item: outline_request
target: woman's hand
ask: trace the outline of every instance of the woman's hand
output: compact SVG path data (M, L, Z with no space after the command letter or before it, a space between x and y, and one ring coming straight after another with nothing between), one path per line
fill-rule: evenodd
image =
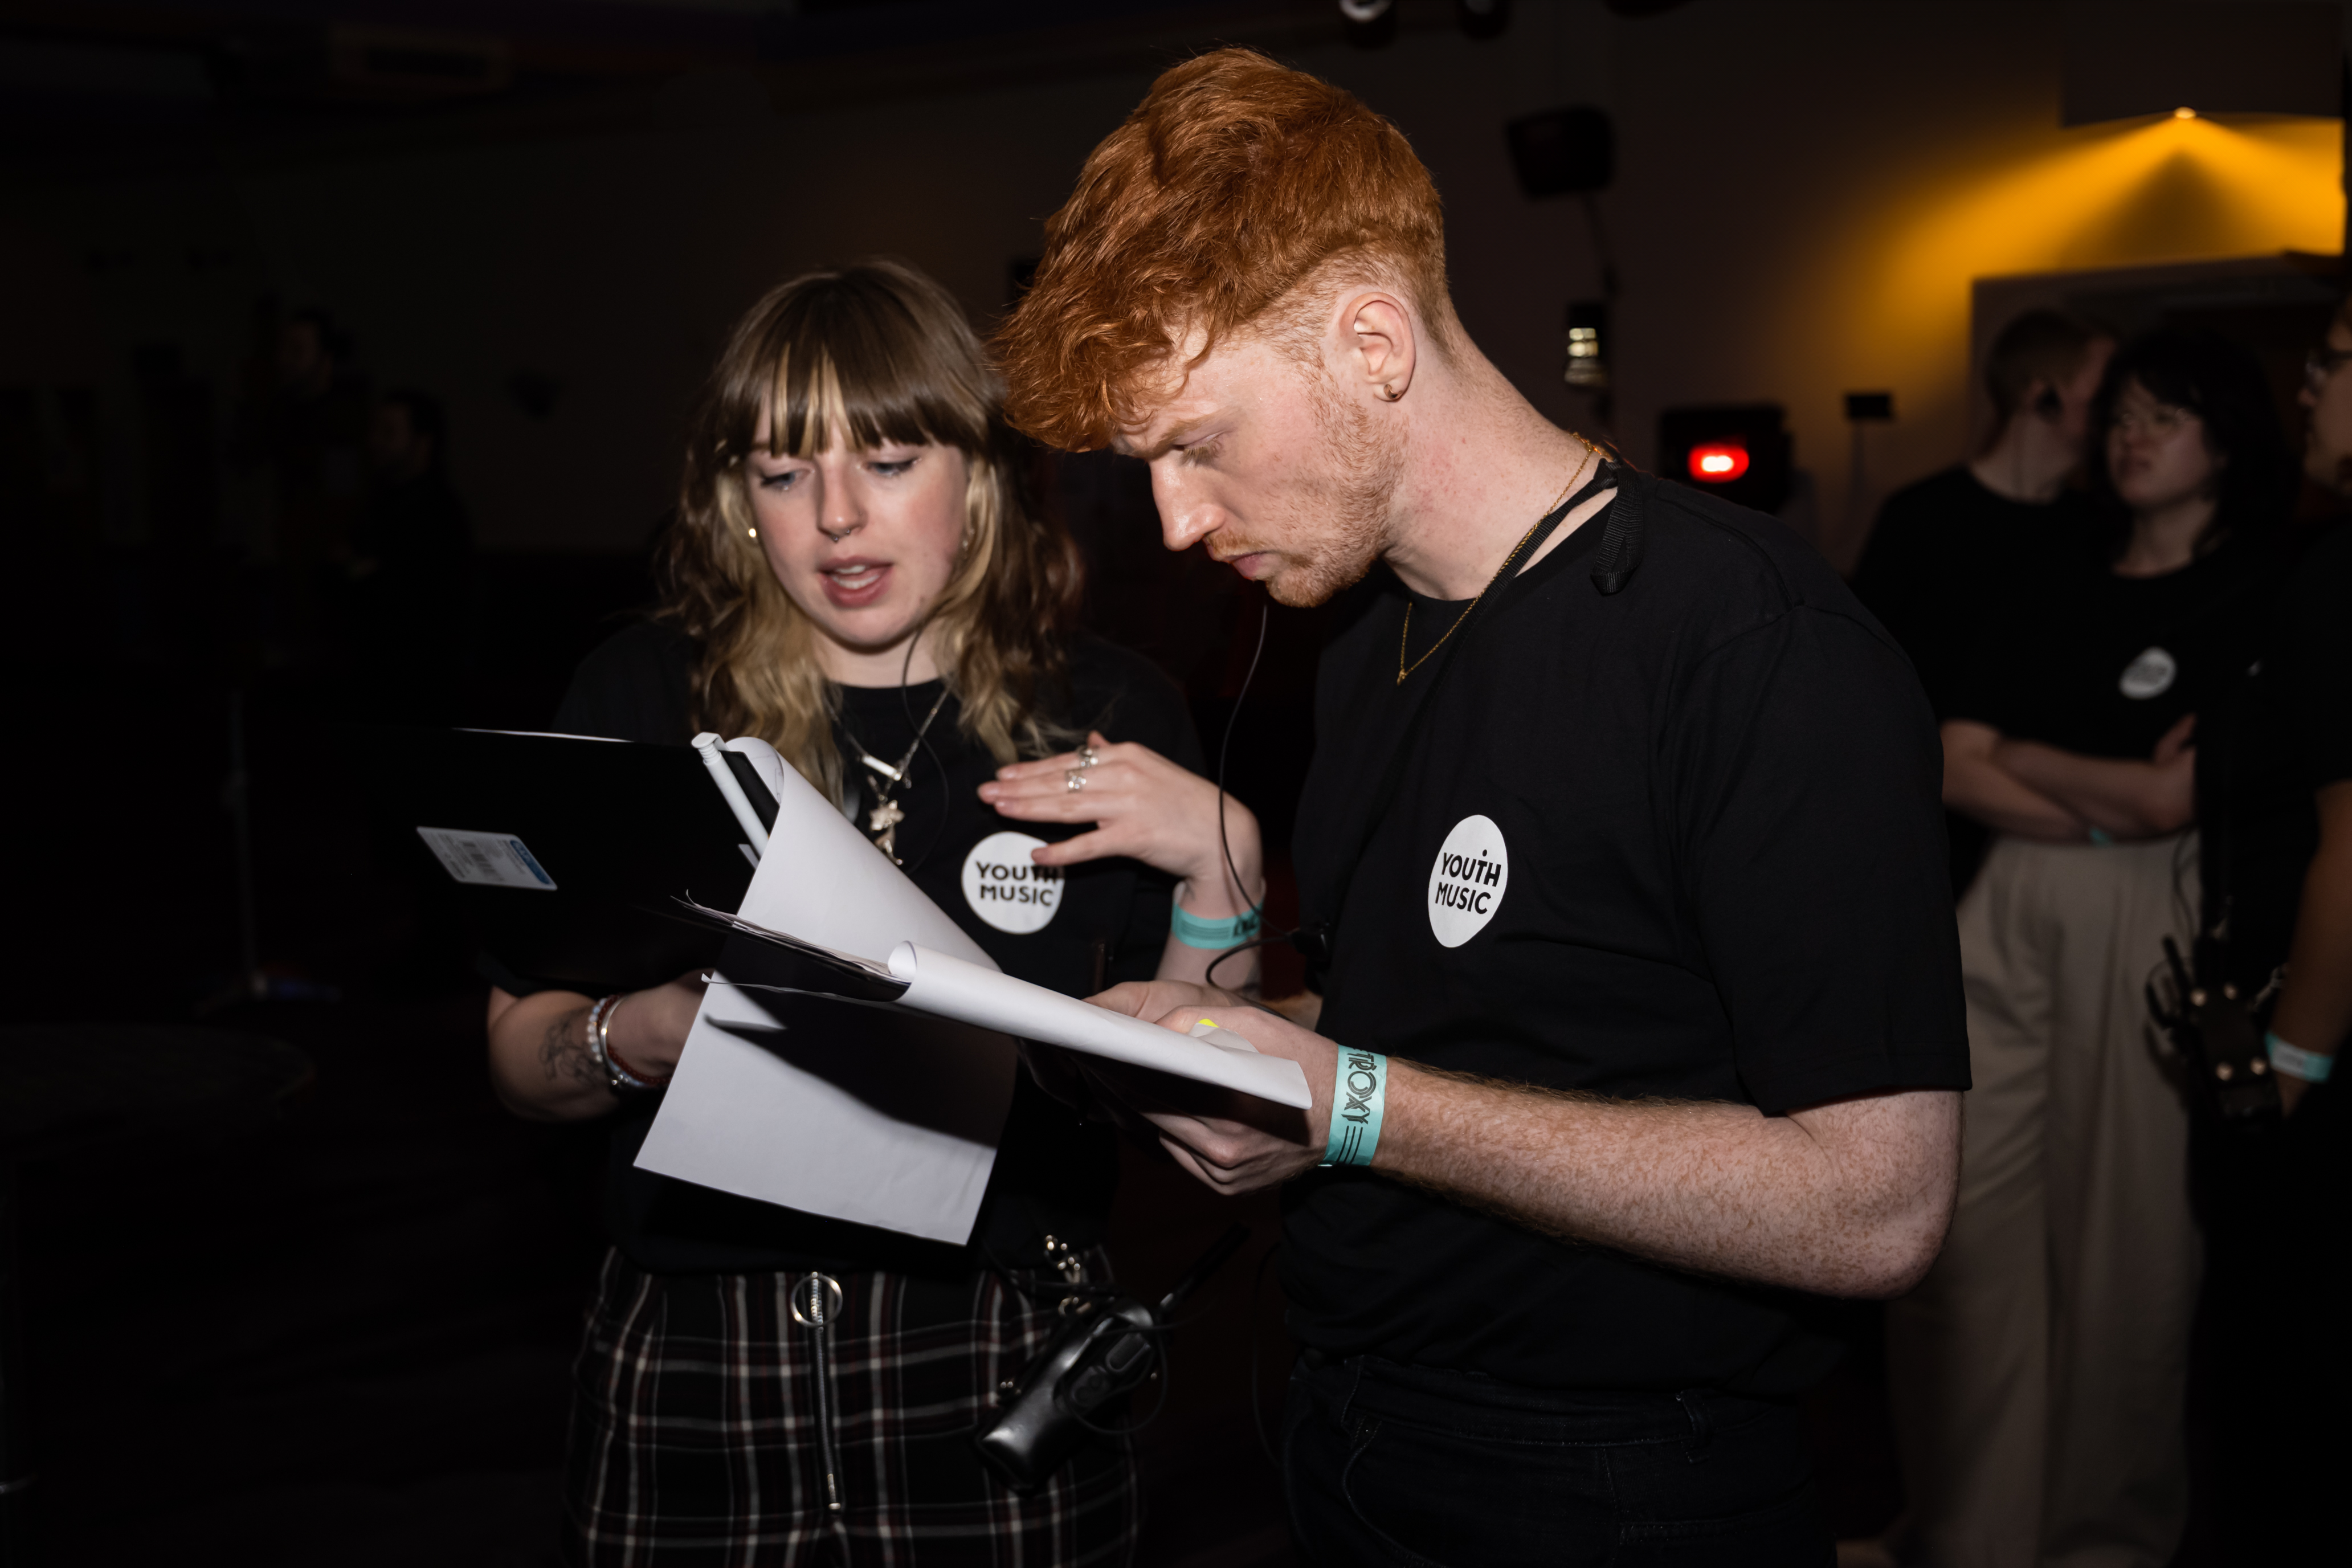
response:
M1139 743L1112 743L1098 733L1088 734L1091 766L1080 752L1003 767L979 795L1009 819L1032 822L1093 823L1093 830L1032 852L1040 866L1062 867L1110 857L1129 857L1179 878L1178 900L1189 913L1211 920L1239 916L1260 902L1265 890L1258 826L1252 811L1229 794L1222 795L1223 839L1219 831L1220 792L1214 784ZM1225 862L1225 846L1231 848L1232 868Z
M618 1102L590 1047L585 1026L593 998L567 991L547 991L519 998L494 986L489 994L487 1023L492 1085L503 1102L520 1116L547 1121L584 1120L609 1112ZM636 1075L658 1081L675 1070L703 990L698 973L690 973L658 987L625 994L606 1018L608 1047Z
M626 994L614 1006L607 1018L607 1039L610 1051L618 1056L623 1065L643 1079L665 1079L675 1070L704 992L700 971L694 971L649 990Z

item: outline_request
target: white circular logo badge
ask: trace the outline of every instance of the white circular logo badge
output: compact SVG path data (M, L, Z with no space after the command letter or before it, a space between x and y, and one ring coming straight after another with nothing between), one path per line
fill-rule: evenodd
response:
M2160 695L2171 688L2178 673L2176 659L2161 647L2150 647L2137 655L2123 671L2118 683L2120 693L2132 700L2147 700Z
M1002 831L982 839L968 854L962 867L961 888L970 907L984 921L998 930L1015 934L1034 933L1048 924L1056 911L1064 886L1062 869L1034 865L1030 852L1045 847L1045 841L1022 832Z
M1463 819L1447 836L1435 859L1429 883L1428 910L1433 933L1443 947L1454 948L1465 942L1490 921L1504 898L1507 885L1507 854L1499 827L1490 818L1478 814Z

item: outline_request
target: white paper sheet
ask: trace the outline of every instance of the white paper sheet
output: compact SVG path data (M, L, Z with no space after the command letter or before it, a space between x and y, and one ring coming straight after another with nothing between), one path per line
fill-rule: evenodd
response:
M971 1025L1245 1092L1286 1106L1306 1110L1313 1103L1302 1069L1296 1061L1217 1044L1069 997L909 941L894 948L888 960L893 975L908 983L903 1005Z
M784 1029L760 993L716 984L708 989L674 1079L635 1162L646 1170L807 1212L961 1245L969 1238L990 1173L1018 1067L1012 1039L960 1029L919 1041L902 1026L833 1027L848 1016L836 1010L817 1018L794 1014ZM739 912L745 920L879 963L908 939L993 973L988 956L796 771L780 767L771 775L779 807L768 845Z

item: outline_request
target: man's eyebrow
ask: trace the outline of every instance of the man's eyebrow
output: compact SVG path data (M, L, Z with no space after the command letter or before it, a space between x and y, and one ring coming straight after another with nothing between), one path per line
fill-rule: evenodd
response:
M1182 422L1171 427L1148 448L1134 445L1122 437L1114 439L1113 447L1124 454L1149 460L1177 446L1186 443L1202 429L1213 423L1222 416L1216 413L1202 415Z

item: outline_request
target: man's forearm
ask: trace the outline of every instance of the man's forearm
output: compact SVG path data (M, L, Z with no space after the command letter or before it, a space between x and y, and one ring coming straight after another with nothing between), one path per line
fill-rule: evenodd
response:
M2118 837L2146 838L2177 831L2189 825L2194 815L2193 793L2188 767L2165 768L2147 762L2089 757L2038 742L2005 740L1995 752L1993 762L2026 787L2052 800L2086 824Z
M1672 1266L1829 1294L1881 1297L1908 1289L1933 1259L1949 1216L1958 1166L1958 1095L1949 1091L1911 1091L1846 1101L1777 1118L1726 1103L1610 1100L1474 1079L1395 1062L1374 1169L1553 1236L1614 1247Z

